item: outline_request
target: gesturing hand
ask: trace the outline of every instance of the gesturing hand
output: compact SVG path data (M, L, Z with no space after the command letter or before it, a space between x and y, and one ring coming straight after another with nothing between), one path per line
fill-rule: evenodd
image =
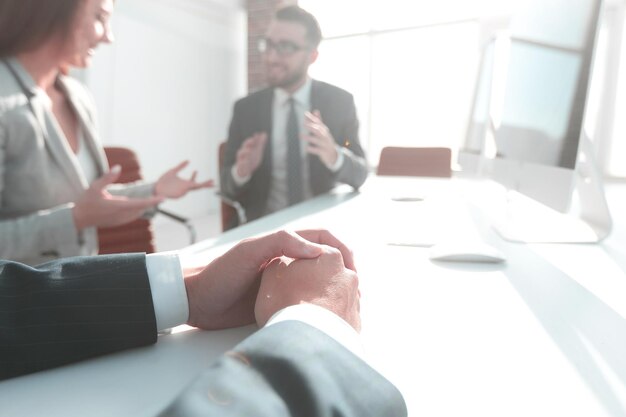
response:
M310 134L304 134L303 138L307 143L307 152L318 156L323 163L329 168L333 167L338 157L337 147L333 137L328 128L323 122L319 111L315 110L312 112L306 112L304 124L305 130Z
M260 237L245 239L221 256L215 259L205 269L187 270L185 280L189 302L189 317L188 324L205 329L216 329L255 323L254 307L260 282L261 273L269 261L282 255L298 259L310 259L318 257L324 250L322 244L334 245L346 260L353 266L352 255L348 248L329 232L324 230L308 230L295 233L281 231Z
M129 222L138 218L148 209L162 202L164 198L157 196L142 198L131 198L123 196L116 196L112 195L106 191L106 187L115 182L118 178L121 171L119 166L115 166L107 173L94 181L91 185L78 199L75 203L72 212L76 227L79 231L87 227L106 227L120 225Z
M246 139L238 150L236 156L236 166L237 174L242 178L248 177L250 175L258 168L262 160L266 142L267 142L267 133L264 132L260 133L256 133L252 136Z
M185 168L189 163L189 161L184 161L167 171L157 180L155 187L155 195L167 198L179 198L184 196L190 191L199 189L212 187L214 184L213 180L209 180L202 182L196 182L197 171L194 171L189 179L184 179L178 176L179 172Z

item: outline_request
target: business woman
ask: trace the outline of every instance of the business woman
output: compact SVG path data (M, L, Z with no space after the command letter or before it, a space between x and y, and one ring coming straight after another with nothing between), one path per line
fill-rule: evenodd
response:
M89 93L80 83L65 75L69 67L88 68L98 44L112 42L113 38L110 23L114 0L0 0L0 140L0 258L35 264L54 258L97 253L97 227L120 225L140 217L164 199L182 197L192 190L213 186L211 181L197 182L195 171L188 180L177 175L188 163L182 163L167 171L155 183L124 186L111 186L119 176L119 168L109 169L97 132L95 106Z

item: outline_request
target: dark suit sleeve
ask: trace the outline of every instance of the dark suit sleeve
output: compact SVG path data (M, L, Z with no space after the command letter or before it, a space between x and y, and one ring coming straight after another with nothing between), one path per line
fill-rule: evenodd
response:
M261 217L265 212L270 185L271 175L271 140L266 143L260 165L252 174L251 178L244 184L240 186L236 184L232 175L232 168L235 164L237 152L245 141L256 133L265 132L271 138L271 130L273 89L266 88L241 99L235 103L224 154L223 163L220 169L220 182L221 192L231 199L240 203L245 210L248 221Z
M301 322L287 321L263 328L223 356L188 387L181 394L160 416L250 416L265 417L306 416L353 417L394 417L407 415L405 403L399 391L389 382L365 363L328 336L316 329Z
M336 181L343 183L348 184L357 189L364 183L368 175L368 167L364 151L361 145L358 132L359 130L359 124L356 111L356 107L352 95L350 95L346 103L346 108L344 113L344 122L342 128L342 134L336 139L344 154L344 161L336 175Z
M156 342L156 322L144 254L68 258L33 267L14 262L0 261L0 380L73 362L92 357Z
M353 95L342 89L323 82L313 80L311 95L311 109L320 111L322 120L329 130L345 158L338 171L332 172L317 158L309 158L311 166L311 185L315 195L328 191L338 183L348 184L357 190L364 183L367 178L369 170L364 150L359 140L359 123Z
M241 129L243 125L242 116L243 118L242 101L236 102L233 108L233 114L229 128L229 132L223 159L223 164L220 173L220 182L221 192L232 199L237 200L244 187L237 186L232 175L232 168L235 164L236 160L236 154L245 139Z

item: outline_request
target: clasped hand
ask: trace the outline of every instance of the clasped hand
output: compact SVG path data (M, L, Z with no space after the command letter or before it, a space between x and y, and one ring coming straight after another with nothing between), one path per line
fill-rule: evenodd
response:
M335 165L338 157L338 152L335 140L327 126L323 123L319 109L312 112L306 112L305 117L304 126L305 130L309 134L304 134L302 138L307 144L307 152L318 156L321 161L329 169Z
M328 309L343 318L356 329L360 330L358 281L352 253L347 247L327 230L303 230L295 233L280 231L261 237L245 239L204 268L186 269L185 281L189 302L189 325L206 329L218 329L256 323L262 327L274 313L285 307L301 303L312 303ZM283 256L296 260L289 264Z

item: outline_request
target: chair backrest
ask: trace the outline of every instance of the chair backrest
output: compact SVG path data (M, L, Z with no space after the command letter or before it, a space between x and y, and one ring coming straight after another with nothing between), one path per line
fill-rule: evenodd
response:
M120 226L102 228L98 228L99 252L101 254L136 252L142 252L151 253L155 252L154 236L151 223L146 219L138 219ZM118 183L128 183L142 179L141 169L138 158L134 151L127 148L119 147L105 147L105 152L110 166L120 165L121 169L121 174Z
M234 207L228 204L223 200L221 200L220 205L222 231L228 230L234 227L235 224L237 224L237 213ZM226 142L220 142L218 150L218 167L220 178L220 183L222 180L221 175L222 169L224 162L224 155L226 148Z
M451 177L451 151L449 148L437 147L386 147L382 149L377 170L377 175L398 176L419 176L442 177Z

